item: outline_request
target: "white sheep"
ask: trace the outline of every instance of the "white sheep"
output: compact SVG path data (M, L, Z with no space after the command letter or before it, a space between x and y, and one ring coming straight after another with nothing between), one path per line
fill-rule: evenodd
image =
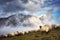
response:
M15 36L15 33L13 32L11 33L9 33L8 36Z
M7 37L9 35L5 34L2 34L1 37Z
M18 31L13 33L16 35L18 35L19 32Z
M44 31L48 32L50 29L50 27L48 26L40 26L40 30L43 31Z
M21 32L19 33L22 33L24 36L25 32L23 31Z

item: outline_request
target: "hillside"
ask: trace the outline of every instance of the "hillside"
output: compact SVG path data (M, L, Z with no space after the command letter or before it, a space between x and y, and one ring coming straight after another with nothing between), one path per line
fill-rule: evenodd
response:
M38 30L36 33L36 31L32 31L30 32L29 30L29 33L25 33L23 36L22 34L17 36L17 35L13 37L1 38L0 39L1 40L60 40L60 27L54 28L54 27L53 25L53 29L48 32L46 32Z

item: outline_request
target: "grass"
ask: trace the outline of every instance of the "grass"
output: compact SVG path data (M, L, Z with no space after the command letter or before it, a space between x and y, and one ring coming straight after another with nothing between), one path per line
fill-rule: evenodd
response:
M54 28L47 33L45 32L40 31L34 32L31 33L31 32L27 34L27 32L25 35L19 36L10 37L4 38L0 38L0 40L60 40L60 28L58 27L56 28Z

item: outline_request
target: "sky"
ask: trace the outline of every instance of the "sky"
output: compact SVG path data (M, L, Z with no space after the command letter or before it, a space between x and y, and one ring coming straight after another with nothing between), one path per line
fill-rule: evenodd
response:
M56 24L60 24L60 0L0 0L0 18L5 18L11 16L12 15L19 14L23 13L21 14L28 14L33 15L39 17L46 15L48 20L50 20L51 23Z

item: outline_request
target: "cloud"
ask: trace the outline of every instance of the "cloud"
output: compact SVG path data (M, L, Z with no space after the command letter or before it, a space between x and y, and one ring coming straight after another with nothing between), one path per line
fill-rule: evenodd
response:
M44 6L49 6L47 7L51 6L55 6L53 7L57 6L56 7L60 6L60 0L47 0L43 3L45 3Z
M24 11L25 10L30 12L33 13L37 12L42 10L41 6L42 8L42 5L46 6L45 5L49 6L50 4L51 2L51 4L55 3L56 3L56 1L58 2L60 0L57 1L58 0L53 1L54 0L0 0L0 5L4 6L3 7L3 11L6 12L13 12L20 11ZM48 9L47 7L46 9ZM54 5L55 5L56 4L54 4Z
M14 0L12 1L6 2L4 9L5 12L8 11L6 12L13 11L17 10L15 11L20 10L24 10L24 9L30 12L33 12L40 11L42 3L44 3L40 0L24 0L26 1L22 0L16 0L18 1ZM11 8L12 8L12 9L11 10Z
M55 0L0 0L0 4L2 9L1 8L0 15L0 19L2 16L2 18L11 16L12 15L23 13L24 14L28 14L32 15L34 12L36 16L40 15L40 16L44 14L45 16L46 14L49 20L54 19L53 12L56 10L60 10L60 7L58 6L60 3L59 4L60 1L58 0L53 1Z
M2 10L5 12L12 12L19 11L20 9L20 11L25 9L24 5L23 4L27 2L27 0L23 1L25 0L7 0L3 1L5 0L0 0L1 3L0 4L4 9Z
M27 10L31 12L36 12L41 10L42 1L40 0L29 0L27 4L25 4L26 11Z
M60 7L59 3L60 5L60 0L46 0L44 5L43 6L44 10L45 8L47 19L51 20L48 22L51 22L53 24L60 24L59 22L60 22L59 18L60 20L60 15L59 17L60 13L59 10L60 12ZM47 9L47 10L46 11L46 9ZM53 14L54 14L54 15L53 16Z
M12 0L0 0L0 5L3 5L7 3L8 2L14 1Z
M4 16L2 17L10 15L14 13L15 14L17 14L20 10L20 12L24 13L24 11L29 12L28 14L30 14L35 13L41 10L41 5L45 2L42 0L0 0L0 4L2 8L2 13L0 13L0 15ZM16 12L17 13L15 13L15 12ZM20 14L20 13L19 12L19 14ZM26 14L27 14L27 13L26 12Z

